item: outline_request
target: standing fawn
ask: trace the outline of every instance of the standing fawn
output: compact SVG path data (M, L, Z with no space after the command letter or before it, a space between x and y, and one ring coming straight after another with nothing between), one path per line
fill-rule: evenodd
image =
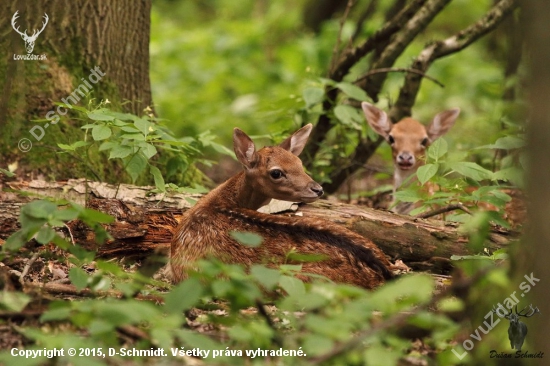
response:
M303 272L322 275L336 282L348 283L371 289L392 277L392 266L381 250L371 241L341 226L324 220L312 218L278 216L256 212L258 208L274 199L290 201L313 202L323 194L322 187L311 179L304 171L301 160L297 157L304 147L312 128L311 123L297 131L278 146L265 147L257 151L252 140L242 131L235 127L233 137L235 154L244 169L208 194L184 214L172 240L170 260L173 279L179 282L187 277L186 271L192 268L196 260L210 256L218 258L227 263L239 263L249 266L256 263L275 265L284 263L289 252L323 256L324 260L316 262L305 262L302 266ZM241 244L230 236L232 231L251 232L263 237L263 243L255 249ZM308 277L300 275L304 280Z
M416 120L411 118L405 118L398 123L394 124L390 121L386 113L374 106L364 101L361 105L367 121L374 131L383 137L391 146L394 164L394 182L393 193L398 189L407 178L416 174L417 169L424 164L424 154L427 147L434 141L446 133L454 124L460 112L460 108L456 108L441 112L435 116L430 125L426 127ZM402 214L407 214L416 206L410 203L401 203L394 207L393 211Z

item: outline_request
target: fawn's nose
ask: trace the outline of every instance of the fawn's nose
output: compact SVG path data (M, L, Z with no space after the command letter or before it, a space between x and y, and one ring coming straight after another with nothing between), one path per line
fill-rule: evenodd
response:
M408 163L412 164L414 161L414 157L411 153L407 152L401 152L403 153L399 154L397 158L399 164L400 163Z
M313 183L310 187L310 190L314 192L318 197L320 197L324 194L322 186L314 182Z

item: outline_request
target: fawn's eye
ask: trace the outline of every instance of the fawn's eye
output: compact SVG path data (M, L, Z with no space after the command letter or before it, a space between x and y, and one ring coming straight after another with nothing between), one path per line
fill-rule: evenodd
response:
M428 145L428 138L424 138L421 142L421 145L425 147Z
M270 176L274 179L279 179L283 176L283 172L281 170L277 169L274 169L269 172Z
M394 138L392 137L394 136L389 135L388 140L390 144L394 144L395 142Z

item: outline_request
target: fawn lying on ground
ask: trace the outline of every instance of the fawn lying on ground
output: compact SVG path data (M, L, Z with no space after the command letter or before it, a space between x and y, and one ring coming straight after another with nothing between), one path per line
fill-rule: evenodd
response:
M402 185L405 180L416 173L419 167L424 164L423 157L426 148L434 141L446 133L454 124L460 112L460 108L456 108L442 112L436 115L429 126L426 127L416 120L410 118L406 118L395 124L392 123L385 112L364 101L361 105L369 125L391 145L394 164L394 183L393 192ZM403 202L394 207L393 211L402 214L407 214L416 207L414 204Z
M282 264L289 252L293 251L304 254L324 255L325 259L317 262L304 262L302 268L303 272L322 275L334 281L353 284L367 288L373 288L392 277L392 266L384 254L373 242L336 224L316 218L278 216L260 213L255 210L273 199L292 201L313 202L323 194L322 187L311 179L304 171L299 155L303 149L312 128L311 123L297 131L278 146L263 148L257 151L251 139L239 129L235 129L233 137L235 154L245 169L231 178L208 194L184 214L172 240L170 261L173 278L177 282L186 278L186 272L196 260L210 256L216 257L228 263L241 263L248 266L255 263ZM253 248L240 244L230 236L231 231L252 232L264 238L261 246Z

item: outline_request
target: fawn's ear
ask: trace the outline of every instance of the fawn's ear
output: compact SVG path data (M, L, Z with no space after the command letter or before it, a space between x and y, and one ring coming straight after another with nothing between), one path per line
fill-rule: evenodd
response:
M282 142L279 146L297 156L302 152L305 146L312 129L312 124L308 124L298 130L292 135Z
M454 108L440 113L435 116L431 123L427 128L428 137L432 142L446 133L454 124L460 112L460 108Z
M374 131L383 137L388 140L390 132L393 126L385 112L370 104L366 102L362 102L361 105L366 119L368 123Z
M255 146L253 142L248 135L247 135L241 130L237 128L234 128L233 138L234 146L234 151L237 158L242 165L247 169L251 168L256 159L256 151Z

